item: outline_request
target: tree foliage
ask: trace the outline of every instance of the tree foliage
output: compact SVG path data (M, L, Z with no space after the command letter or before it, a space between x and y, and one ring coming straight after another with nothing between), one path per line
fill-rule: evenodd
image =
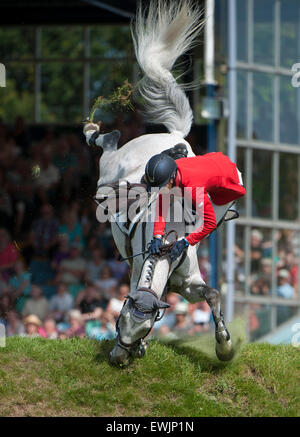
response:
M0 90L1 103L0 112L0 117L6 121L14 119L17 115L21 115L28 121L33 121L35 99L34 95L37 76L35 70L36 60L40 61L41 81L40 106L41 122L65 122L76 123L81 121L84 115L83 110L84 66L87 66L85 71L89 79L88 96L91 107L97 97L101 95L105 98L112 94L114 90L126 81L132 82L133 72L133 64L132 59L133 49L129 26L100 26L89 27L90 44L84 47L85 31L82 26L56 27L46 27L41 29L40 52L40 57L36 59L36 33L34 28L1 28L0 33L0 60L6 65L7 73L7 87Z

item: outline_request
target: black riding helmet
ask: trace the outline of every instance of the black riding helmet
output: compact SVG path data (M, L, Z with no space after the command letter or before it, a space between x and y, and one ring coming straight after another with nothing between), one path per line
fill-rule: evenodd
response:
M174 177L176 173L177 167L176 163L174 159L167 155L162 153L163 154L158 154L153 156L148 162L145 168L145 177L148 184L153 187L161 187L166 185L172 177Z

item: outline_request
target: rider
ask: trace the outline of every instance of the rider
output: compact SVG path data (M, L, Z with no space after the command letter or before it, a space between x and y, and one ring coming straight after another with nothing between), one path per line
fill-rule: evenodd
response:
M246 191L242 184L241 176L235 164L226 156L220 152L214 152L200 156L181 158L176 161L166 154L162 154L154 155L148 162L145 169L145 178L148 184L152 187L166 187L170 189L173 187L179 187L183 190L186 187L192 187L192 204L196 210L196 188L204 187L203 226L191 233L185 238L179 240L170 252L170 256L171 262L175 261L189 245L195 245L214 230L217 226L214 210L211 201L216 205L225 205L245 195ZM155 222L154 227L153 238L149 247L149 253L159 255L165 228L167 215L168 211L163 210L161 193L159 196Z

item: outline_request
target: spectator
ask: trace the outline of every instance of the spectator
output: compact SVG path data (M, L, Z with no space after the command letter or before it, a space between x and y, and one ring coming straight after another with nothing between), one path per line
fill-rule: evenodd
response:
M106 265L107 266L104 266L100 275L100 278L95 281L95 285L106 295L109 295L110 290L117 286L118 282L117 281L113 276L112 271L110 267Z
M14 273L9 280L9 284L13 290L14 298L16 301L16 308L18 312L22 312L24 306L30 295L31 287L31 275L27 270L26 272L24 262L22 259L18 259L15 263L14 268Z
M58 237L58 248L54 255L52 259L51 266L53 270L58 270L59 267L62 261L69 258L70 256L70 251L69 247L68 238L66 235L60 234Z
M244 251L240 248L238 244L235 244L235 250L234 248L235 257L236 269L237 287L240 287L240 284L244 284L245 282L245 264L244 266L245 256Z
M252 282L251 285L251 294L256 295L261 295L262 293L261 286L261 282L258 278L257 280Z
M6 229L0 227L0 269L1 279L8 281L16 261L18 257L18 251L15 245L11 240L10 235Z
M0 321L4 322L6 324L9 312L13 310L14 304L12 297L7 293L4 293L0 298Z
M254 334L259 331L260 324L257 315L257 310L259 307L259 305L253 304L251 304L249 308L249 329L252 337L256 335Z
M32 285L31 287L31 291L30 296L31 296L26 302L22 312L23 316L32 315L36 315L39 319L44 320L49 311L49 307L48 300L43 296L43 292L41 287L37 285Z
M82 315L79 310L74 309L69 312L69 318L70 328L67 329L65 333L59 335L60 338L71 338L76 337L83 338L85 335L84 319L83 319Z
M53 318L47 317L44 322L44 327L45 337L49 339L57 339L58 337L58 333L55 320Z
M58 241L58 231L59 225L57 219L54 217L52 205L46 204L41 207L41 217L33 223L31 234L31 242L34 249L34 254L38 257L47 258L53 254L53 251Z
M112 297L109 302L106 311L111 314L112 314L115 319L116 320L119 316L122 308L124 304L125 299L129 293L130 289L128 285L124 283L122 285L121 283L115 297Z
M105 256L105 254L104 250L100 248L94 248L92 252L92 260L87 263L86 281L89 282L96 282L99 278L104 266L106 265L104 254Z
M97 340L109 340L115 338L114 318L107 312L103 312L98 320L92 321L87 322L86 327L86 331L87 335L91 338L95 338Z
M32 315L28 315L24 320L25 330L25 334L21 335L23 336L32 338L39 337L40 337L39 330L42 324L40 319L34 314L30 314Z
M51 157L52 151L50 147L42 149L40 164L39 166L40 172L38 176L36 177L35 182L36 187L45 190L47 193L50 189L53 191L56 187L59 181L60 176L57 168L51 162Z
M67 287L64 283L60 283L57 288L57 294L50 299L49 306L50 313L49 316L53 317L57 322L64 321L66 314L72 309L73 305L73 297L68 291Z
M111 270L114 277L115 278L119 281L123 280L128 274L129 270L129 267L127 263L123 261L123 262L119 260L120 257L119 252L117 248L115 248L114 251L114 258L109 259L108 263L107 263Z
M201 301L195 304L195 308L192 313L192 321L194 324L193 333L205 331L209 331L209 326L211 311L209 306L206 301Z
M5 281L1 279L1 274L0 276L0 296L11 292L11 289L9 285Z
M12 310L7 313L7 315L6 336L10 337L13 336L20 336L24 334L25 332L24 326L21 320L19 315L16 311Z
M261 271L260 276L261 277L265 280L270 282L271 281L272 269L272 260L269 258L262 258L260 262L261 266L260 271Z
M176 320L175 312L176 306L179 302L179 295L174 293L169 293L167 296L167 302L170 306L170 307L166 309L164 316L162 319L155 323L154 328L154 330L160 330L160 333L167 332L167 330L161 330L162 327L165 326L171 329L175 326Z
M22 235L22 232L27 232L31 229L33 216L35 215L35 211L36 205L34 205L34 187L32 179L32 169L28 160L24 159L24 157L18 157L15 162L14 167L6 173L9 192L15 205L15 223L14 230L17 235Z
M96 226L95 232L98 239L98 245L100 245L100 247L104 247L106 251L107 256L110 257L109 251L111 250L111 230L108 226L107 223L98 223Z
M71 210L66 210L64 214L63 223L60 227L59 230L59 234L63 234L63 235L67 236L69 245L71 246L76 243L83 247L83 234L82 227L77 218L76 212L75 212Z
M268 279L261 278L261 293L262 295L267 297L271 292L271 281Z
M188 314L188 308L186 303L184 302L179 302L176 306L175 312L176 320L175 324L172 330L173 333L179 337L186 335L191 332L193 327L189 319Z
M263 254L263 248L262 246L263 236L261 232L255 229L253 229L251 233L251 272L257 272L259 269L260 259L262 258Z
M71 198L72 188L78 185L79 181L78 178L73 178L76 171L77 164L77 160L74 154L70 153L70 145L66 136L61 136L57 144L56 153L54 158L53 163L58 169L62 178L62 194L63 198Z
M286 299L291 299L293 298L295 294L295 290L294 289L290 284L290 275L288 271L284 269L283 269L279 271L278 275L279 281L279 285L277 289L277 295Z
M291 251L287 251L289 252L285 252L284 263L283 268L284 268L290 272L290 282L296 292L298 285L298 269L297 260L294 253Z
M81 248L79 243L73 243L70 250L70 258L63 260L60 264L57 275L55 281L57 283L64 282L68 287L69 291L73 296L77 295L79 290L83 288L84 278L84 274L86 270L86 262L81 256Z
M284 269L281 269L278 274L279 285L277 288L277 295L282 298L287 299L293 299L295 296L295 292L294 288L290 285L290 275L288 271ZM282 305L278 305L277 310L277 324L279 325L283 323L287 320L292 316L292 309L288 306Z
M105 310L108 302L106 298L100 295L100 294L96 289L96 287L90 284L82 291L78 295L75 302L76 306L80 310L82 314L94 313L97 307Z
M87 241L87 245L86 248L83 249L83 254L85 258L90 259L92 258L93 250L99 248L99 244L97 236L93 235L89 237Z

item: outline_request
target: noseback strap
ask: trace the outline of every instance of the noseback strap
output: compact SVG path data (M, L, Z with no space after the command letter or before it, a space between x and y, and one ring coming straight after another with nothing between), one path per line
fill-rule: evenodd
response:
M155 291L149 288L145 287L141 287L136 290L138 291L145 291L150 293L159 300L159 298Z

